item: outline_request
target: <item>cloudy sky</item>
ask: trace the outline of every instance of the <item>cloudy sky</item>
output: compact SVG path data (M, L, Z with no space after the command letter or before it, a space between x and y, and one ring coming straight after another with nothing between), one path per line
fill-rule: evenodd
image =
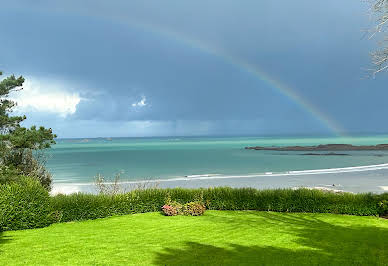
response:
M232 0L194 1L169 0L163 1L126 0L38 1L2 0L0 4L0 69L6 74L23 75L26 79L24 90L11 96L19 103L17 111L28 114L26 125L36 124L51 127L61 137L204 135L330 134L379 133L388 132L387 114L388 76L385 72L374 79L365 77L370 66L369 52L375 49L375 41L363 38L363 29L371 26L366 4L362 0L292 1L255 0L237 1Z

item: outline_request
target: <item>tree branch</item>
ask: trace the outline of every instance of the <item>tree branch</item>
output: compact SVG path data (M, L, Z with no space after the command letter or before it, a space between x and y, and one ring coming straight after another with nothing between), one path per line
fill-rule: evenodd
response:
M387 34L388 26L388 0L370 0L370 13L373 20L376 26L372 28L369 32L370 34L369 39L382 37L377 40L379 47L375 52L371 53L371 61L374 66L373 71L373 77L378 73L385 71L388 71L388 38Z

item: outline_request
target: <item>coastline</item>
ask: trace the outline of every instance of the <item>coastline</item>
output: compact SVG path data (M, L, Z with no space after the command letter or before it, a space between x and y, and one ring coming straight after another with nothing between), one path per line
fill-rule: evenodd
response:
M324 169L365 165L374 165L388 163L388 151L361 151L335 152L335 155L331 155L326 152L305 152L297 151L293 152L277 151L251 151L243 148L249 146L283 147L293 145L303 146L324 145L328 143L350 143L361 146L372 145L388 142L388 135L376 136L371 135L351 138L297 137L288 136L276 137L229 137L161 138L113 138L111 142L104 139L91 139L87 142L78 143L73 140L60 140L48 153L47 167L52 174L56 183L91 183L95 174L101 174L107 178L112 178L115 174L121 173L121 180L137 180L150 177L164 179L182 178L189 176L202 178L206 174L215 174L240 177L250 175L259 175L271 172L278 174L293 170ZM305 153L312 153L320 155L305 155ZM348 156L338 155L340 153Z
M159 188L171 188L175 187L192 188L201 188L226 186L235 187L250 187L260 189L289 188L296 188L300 187L313 188L328 190L336 190L357 193L364 193L368 192L377 193L383 193L388 191L388 164L375 165L313 170L295 171L290 171L283 173L269 173L245 175L220 175L214 174L192 175L196 177L181 177L166 179L145 180L123 181L121 183L126 190L130 190L138 184L142 184L146 183L153 184L157 183ZM69 194L79 192L96 193L95 187L93 183L56 183L54 180L52 194Z

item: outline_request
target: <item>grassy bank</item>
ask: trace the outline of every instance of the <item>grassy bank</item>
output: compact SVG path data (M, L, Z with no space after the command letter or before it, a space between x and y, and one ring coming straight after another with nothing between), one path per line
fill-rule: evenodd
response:
M199 264L245 264L332 265L388 265L388 220L375 217L365 217L329 214L283 213L248 211L209 211L200 217L181 216L166 217L158 213L135 214L89 221L55 224L45 228L29 230L3 232L0 239L0 265L107 265L144 264L169 265L178 264L182 265Z

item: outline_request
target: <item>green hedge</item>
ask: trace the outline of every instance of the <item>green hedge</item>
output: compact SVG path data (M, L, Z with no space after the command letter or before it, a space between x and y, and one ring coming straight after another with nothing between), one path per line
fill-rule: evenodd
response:
M40 181L25 177L21 177L18 181L13 183L0 185L0 231L26 229L33 228L44 227L56 221L56 216L52 209L49 193L46 189L42 187Z
M381 215L382 208L380 203L388 199L388 193L378 195L370 194L332 193L315 190L303 189L294 190L290 189L260 190L249 188L234 188L223 187L219 188L199 189L153 189L134 191L125 194L115 195L94 195L81 193L69 195L59 195L52 198L52 208L61 212L61 222L101 218L109 216L158 211L165 202L166 198L170 196L172 200L183 204L201 198L206 205L207 209L216 210L251 210L285 212L304 212L327 213L358 215L370 215L374 216Z
M259 190L248 188L230 188L226 187L203 189L153 189L139 190L117 195L96 195L79 193L70 195L59 195L50 197L46 189L42 187L38 181L26 177L15 183L0 185L0 230L13 230L43 227L55 222L64 222L102 218L110 216L159 211L167 198L183 204L193 201L203 201L208 209L215 210L250 210L288 212L310 212L382 216L387 215L388 193L378 195L370 194L332 193L306 189L290 190L292 189Z
M61 213L61 222L63 222L101 218L109 216L118 215L159 211L165 200L166 194L166 190L142 190L144 191L139 191L116 195L98 195L78 193L70 195L58 195L52 198L52 207Z

